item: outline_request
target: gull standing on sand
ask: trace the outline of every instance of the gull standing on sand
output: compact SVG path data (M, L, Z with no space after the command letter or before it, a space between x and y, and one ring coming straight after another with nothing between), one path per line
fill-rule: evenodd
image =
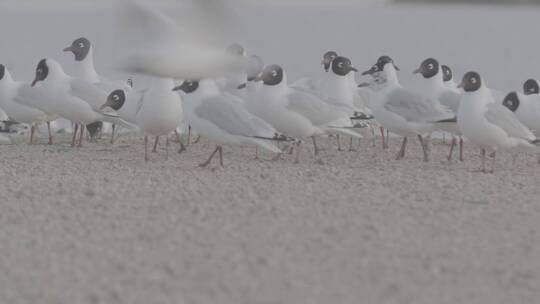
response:
M129 125L117 117L113 115L103 113L95 108L99 107L90 103L98 103L100 99L105 100L106 96L98 94L94 91L85 91L86 86L84 81L70 77L64 71L60 64L52 59L42 59L36 67L35 78L31 85L31 88L22 88L19 95L16 100L27 105L37 108L49 115L58 115L74 122L76 127L71 145L74 146L76 137L77 125L81 125L81 129L79 141L79 147L83 145L84 129L82 126L98 121L107 121L124 125ZM81 99L81 95L92 97L87 100Z
M538 82L534 79L528 79L523 86L523 95L516 92L512 92L507 95L503 101L503 105L513 112L514 112L519 121L531 130L534 134L538 135L540 132L540 94L539 96L540 88ZM537 162L540 164L540 155Z
M176 92L172 91L175 86L174 80L167 78L154 78L149 89L140 96L136 118L137 125L144 135L145 153L145 161L149 161L148 152L148 135L156 136L156 144L159 136L166 136L166 157L168 157L168 146L169 144L168 135L176 130L181 120L183 113L181 97ZM114 100L115 95L112 94Z
M239 97L225 92L223 94L214 80L210 79L204 79L199 81L187 81L173 90L183 92L183 103L186 120L194 129L197 133L216 143L216 148L205 163L201 163L201 168L209 165L215 154L219 152L220 163L223 167L223 145L231 144L235 145L248 144L262 148L270 152L280 154L281 150L276 146L275 142L289 139L280 135L275 129L263 120L247 111Z
M48 144L51 145L53 141L50 124L49 122L58 118L54 115L49 115L38 109L24 104L18 101L20 91L23 87L29 90L29 84L13 80L12 76L8 70L4 65L0 64L0 107L5 110L11 120L21 123L29 124L31 129L30 132L30 144L32 144L34 136L36 125L43 123L47 123L49 138Z
M255 97L248 99L247 107L250 112L260 117L269 123L279 132L299 139L312 138L316 156L319 152L315 137L319 135L335 132L356 137L361 137L361 135L351 130L352 126L348 113L337 108L327 103L311 92L288 86L285 71L278 65L273 64L266 67L256 80L263 81L262 87L258 89ZM297 152L296 159L299 160L299 150L300 143L297 143Z
M101 90L105 93L108 93L115 89L119 88L127 90L130 88L128 84L122 81L111 81L98 74L94 65L94 47L90 41L84 37L75 39L70 46L66 47L63 51L73 53L75 62L76 62L74 72L72 76L83 80L94 85L96 90ZM114 143L116 124L112 124L111 144Z
M486 150L491 151L492 163L491 174L494 170L496 152L500 149L507 149L520 146L535 148L538 141L534 134L525 126L521 123L518 119L509 109L498 103L494 102L493 96L486 87L482 78L477 72L469 72L465 74L461 83L458 87L463 88L464 92L463 96L461 100L457 118L459 126L463 133L463 135L473 143L481 148L482 166L481 171L486 173L485 160Z
M401 148L396 158L397 160L404 158L407 142L409 136L417 136L423 149L424 155L424 161L429 161L428 144L423 135L433 132L436 128L434 121L452 118L453 114L450 110L441 105L438 101L420 96L402 87L399 82L397 75L398 69L391 58L383 55L371 69L363 73L363 75L372 75L377 74L376 77L381 80L380 84L382 88L377 94L377 100L372 107L373 113L378 122L387 129L396 134L403 136Z
M461 132L458 126L456 117L461 97L461 92L457 87L453 88L447 83L452 82L451 78L452 73L449 67L443 68L435 58L428 58L421 63L419 68L412 73L421 75L421 88L420 88L422 95L430 99L437 100L444 106L451 110L453 113L454 117L440 122L437 125L440 130L452 134L452 141L448 157L447 156L448 161L452 160L453 150L457 143L457 137L459 137L459 160L463 162L463 140ZM450 79L445 82L445 78L448 79L448 75L450 75Z

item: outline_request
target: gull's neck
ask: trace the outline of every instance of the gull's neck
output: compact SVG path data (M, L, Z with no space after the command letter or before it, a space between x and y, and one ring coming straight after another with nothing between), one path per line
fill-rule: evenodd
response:
M4 79L0 80L0 87L4 88L7 87L11 86L16 83L13 79L10 73L7 69L5 69L5 73L3 78Z
M384 69L382 75L383 73L386 83L401 86L398 79L397 72L393 65L391 64L387 64Z
M93 47L91 46L89 51L86 57L81 61L76 61L74 77L80 78L93 83L99 82L100 78L95 69L93 51Z

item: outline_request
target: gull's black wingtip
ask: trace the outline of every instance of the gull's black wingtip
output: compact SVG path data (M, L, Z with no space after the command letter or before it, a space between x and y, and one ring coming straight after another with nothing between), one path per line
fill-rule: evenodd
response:
M457 115L456 117L445 119L437 121L432 122L434 123L457 123Z
M285 135L281 134L275 133L273 137L254 136L251 137L258 139L274 141L285 142L297 142L299 141L295 138L289 137Z
M355 112L352 117L349 118L352 120L370 120L374 119L374 116L370 115L360 112Z

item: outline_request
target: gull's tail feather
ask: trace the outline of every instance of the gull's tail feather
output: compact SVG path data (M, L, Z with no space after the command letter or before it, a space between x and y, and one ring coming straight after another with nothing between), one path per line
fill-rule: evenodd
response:
M266 139L252 137L248 139L257 146L266 150L273 153L282 153L282 152L277 146L274 141L273 141Z
M363 136L359 133L353 130L356 128L352 127L334 127L330 126L329 128L328 126L328 130L334 133L338 133L356 138L363 138Z
M297 142L298 140L294 138L286 136L286 135L275 133L273 137L255 136L251 137L254 138L264 140L272 141L285 142Z
M449 118L435 121L431 122L437 124L444 123L457 123L457 116L456 116Z
M138 126L137 126L126 121L122 119L115 114L107 113L102 113L103 117L103 121L111 123L116 125L121 126L130 130L139 130Z
M355 112L352 117L349 118L352 120L370 120L374 119L374 116L372 115L367 114L360 112Z

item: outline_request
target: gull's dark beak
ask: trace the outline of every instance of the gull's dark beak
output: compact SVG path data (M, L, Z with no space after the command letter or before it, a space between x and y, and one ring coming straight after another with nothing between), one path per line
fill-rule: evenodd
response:
M175 87L171 90L173 91L177 91L182 90L182 85L180 85Z
M263 76L262 73L258 75L253 81L255 82L259 82L263 80L262 77Z
M36 77L31 84L31 87L34 87L38 81L37 77Z
M365 82L358 84L358 86L356 87L360 88L369 87L370 84L366 82Z
M394 68L398 71L400 71L400 70L397 65L393 64Z
M462 89L464 86L463 82L462 82L458 84L457 88Z
M70 46L63 49L65 50L62 51L67 52L73 52L73 48L74 47Z
M358 71L355 67L351 67L351 71L358 72Z
M324 59L320 62L322 63L320 64L324 66L324 69L327 73L329 70L331 62L328 60Z
M108 107L111 107L113 104L114 103L112 99L111 100L111 96L110 95L107 99L106 103L102 105L99 109L100 111Z
M242 83L244 84L241 84L236 88L240 90L241 89L243 89L247 87L247 83Z
M420 68L419 68L415 70L414 69L413 74L419 74L420 72Z
M372 69L362 72L361 76L362 75L372 75L374 73Z

